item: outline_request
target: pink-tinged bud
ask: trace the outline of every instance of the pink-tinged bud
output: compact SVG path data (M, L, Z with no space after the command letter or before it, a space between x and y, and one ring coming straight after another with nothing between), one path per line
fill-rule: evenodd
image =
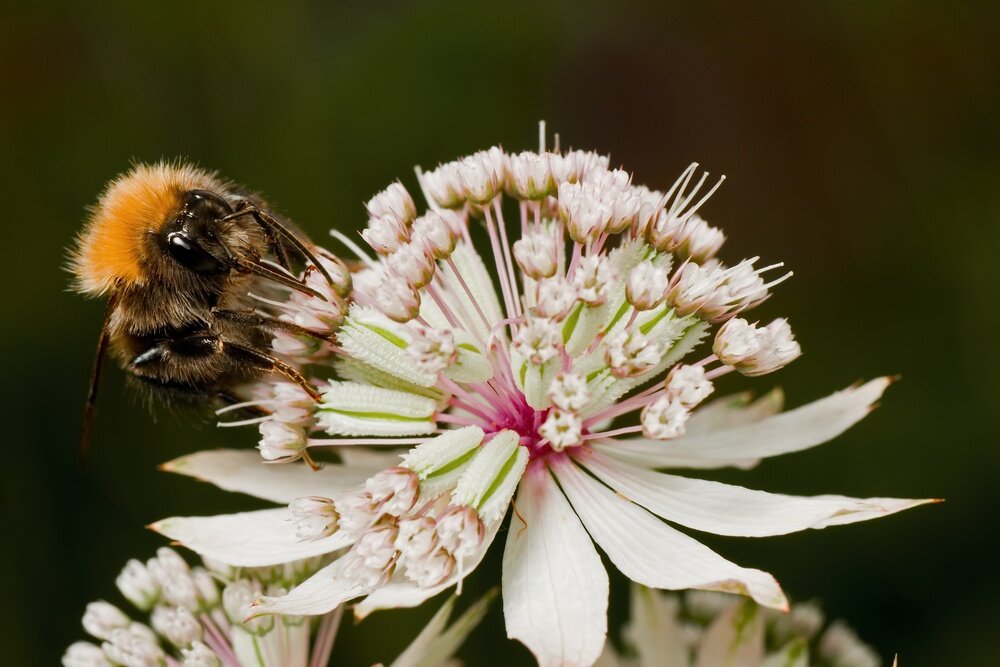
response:
M314 248L314 254L332 279L332 283L330 285L338 297L345 298L350 294L352 287L352 276L346 264L339 258L320 248ZM307 280L314 289L320 289L313 282L325 283L326 279L318 271L309 273Z
M423 174L423 182L429 196L439 207L449 209L461 207L466 201L460 174L460 167L458 161L452 161L440 165L434 170Z
M559 188L558 196L560 213L566 224L567 231L571 239L576 243L585 244L594 242L605 232L612 214L611 208L599 196L593 189L580 184L564 183Z
M538 232L529 232L513 244L513 250L514 258L525 275L535 280L552 277L558 268L558 254L555 239L549 234Z
M365 206L371 218L377 218L390 217L398 224L403 227L416 216L416 207L406 188L400 182L394 182L387 188L373 197Z
M409 237L408 231L397 218L388 215L382 217L369 219L367 227L361 234L364 239L373 249L378 254L384 256L388 255L395 251L399 246L407 241Z
M301 457L306 450L308 443L308 436L303 428L275 420L268 420L260 423L259 430L261 437L258 448L262 457L268 461L279 461L286 462L295 460Z
M418 291L409 285L406 279L391 272L384 272L372 296L376 307L385 315L396 322L405 323L413 319L419 314L420 306L420 295Z
M445 549L439 549L418 559L407 561L405 572L406 577L421 587L428 588L441 584L451 576L456 566L456 558Z
M400 560L405 563L417 561L427 556L437 549L438 543L436 528L436 521L427 515L400 520L398 524L398 532L395 545L400 554Z
M675 438L683 434L686 422L689 416L689 412L679 399L673 399L663 396L644 408L641 414L641 421L643 432L647 437L659 440L665 440Z
M366 481L365 488L371 498L372 505L377 513L385 514L396 517L401 517L408 513L416 504L419 494L419 478L411 469L400 467L396 467L380 471Z
M411 243L424 246L425 250L437 259L445 259L451 255L455 248L457 241L457 235L442 216L435 212L430 212L418 218L413 223L411 233Z
M664 385L668 397L679 400L682 405L688 408L692 408L702 402L714 389L712 382L706 378L704 367L680 364L674 367L669 374Z
M337 532L339 525L339 516L333 500L318 496L298 497L289 504L289 509L297 538L304 541L314 541L328 537Z
M507 169L507 157L499 147L494 147L486 151L481 151L459 161L458 173L461 180L463 193L470 202L481 205L488 203L494 199L499 192L504 182Z
M353 554L359 559L361 564L370 571L385 574L393 567L398 557L398 553L395 547L395 543L398 533L398 528L394 524L388 523L379 525L365 532L358 540L352 549Z
M482 545L486 535L485 527L475 510L467 506L451 505L438 517L436 527L439 545L457 558L463 558L473 555Z
M538 200L555 193L555 184L549 163L551 153L540 154L529 152L523 152L509 157L507 188L515 198L526 200Z
M434 276L436 265L430 253L420 243L407 243L402 245L394 252L388 256L387 261L393 272L398 276L404 279L411 288L418 289L428 284Z
M650 310L662 304L665 299L668 286L668 274L667 267L657 266L649 261L643 261L633 268L629 273L626 283L626 298L630 304L638 310Z
M551 409L539 429L538 434L547 441L553 450L560 451L569 447L574 447L582 443L582 421L576 414L558 409Z

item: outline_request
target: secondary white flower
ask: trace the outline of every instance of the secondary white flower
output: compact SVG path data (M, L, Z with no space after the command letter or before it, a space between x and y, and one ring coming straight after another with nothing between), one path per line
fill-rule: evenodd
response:
M630 620L621 634L627 651L619 652L609 641L597 663L598 667L641 667L647 665L667 665L671 667L716 667L726 665L745 667L879 667L882 663L877 654L839 620L824 630L823 612L813 603L795 604L786 615L758 606L752 601L721 593L692 591L683 596L663 593L634 584L631 593Z
M721 239L691 220L708 196L695 197L705 178L690 188L694 165L665 194L632 185L627 173L608 171L607 160L587 153L547 154L553 194L539 197L540 161L520 156L515 167L497 148L422 174L420 185L458 240L450 252L435 254L433 275L419 288L392 274L392 253L360 257L369 268L355 276L351 308L335 336L341 353L334 366L341 379L331 381L315 414L315 427L328 438L310 437L307 447L336 446L343 461L313 473L300 466L269 466L265 474L251 452L205 452L168 467L279 504L314 495L328 500L340 516L336 533L308 542L298 538L287 507L223 516L166 519L153 527L205 556L235 565L263 566L330 553L337 559L285 595L264 595L255 613L324 614L356 598L358 616L386 607L413 606L460 582L481 562L516 494L517 511L504 535L503 598L508 635L526 643L542 665L593 664L604 645L609 580L594 542L627 577L648 587L739 592L769 607L784 608L787 600L771 574L733 564L673 526L724 535L767 536L881 517L927 501L833 496L793 497L668 474L662 468L751 467L761 459L813 447L838 435L870 412L889 381L878 379L785 413L775 394L752 404L726 398L699 406L718 376L734 371L769 371L791 358L790 333L780 325L750 355L732 359L717 352L681 363L714 327L760 303L770 291L751 259L729 268L710 258ZM539 280L561 280L574 286L573 300L563 319L538 313ZM448 366L420 364L426 354L416 326L450 333L456 344ZM665 297L635 277L629 297L628 279L644 263L670 273ZM504 219L503 186L516 198L520 220ZM470 227L481 222L489 244L474 249ZM405 453L375 454L357 445L412 447ZM366 485L379 469L390 470L389 479Z
M119 587L128 598L130 586L121 586L122 580L131 581L136 577L136 562L145 570L169 572L168 578L154 585L155 607L137 606L141 616L148 614L148 622L130 619L124 611L104 601L89 604L82 620L85 631L101 644L79 641L68 647L61 661L65 667L160 667L164 665L195 667L310 667L331 664L332 649L343 611L340 607L311 624L311 619L293 616L248 619L250 603L263 592L279 592L297 584L323 564L321 559L293 562L274 567L236 569L210 563L192 569L170 549L163 548L146 565L131 560L119 580ZM450 597L407 648L391 663L390 667L455 667L453 655L486 613L497 591L491 591L449 624L456 597ZM188 586L196 577L202 590L193 609L171 604L163 586Z

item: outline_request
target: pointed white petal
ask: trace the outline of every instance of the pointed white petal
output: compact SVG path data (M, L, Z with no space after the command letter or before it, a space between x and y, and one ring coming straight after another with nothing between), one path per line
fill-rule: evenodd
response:
M615 565L632 580L647 586L677 590L691 588L746 594L765 606L786 609L787 601L778 584L769 573L741 567L726 560L704 545L672 528L644 509L618 495L598 481L588 476L571 461L565 459L553 463L553 469L564 491L589 532Z
M707 468L735 465L746 467L759 459L803 450L825 442L837 436L871 412L873 405L892 381L888 378L879 378L863 385L849 388L799 408L749 424L730 427L700 435L686 436L667 442L639 438L600 446L602 451L616 458L653 467L688 467Z
M698 530L721 535L753 537L779 535L807 529L818 529L877 518L934 501L885 498L863 499L832 495L805 497L769 493L711 481L692 479L652 471L615 460L595 451L582 451L576 459L618 493L665 519Z
M389 583L375 590L355 607L355 617L359 620L380 609L415 607L441 592L453 586L470 573L478 566L495 537L502 523L498 520L493 526L488 526L488 532L479 551L468 559L445 581L433 587L422 587L399 575L394 576Z
M780 388L776 388L754 401L749 392L718 398L696 409L685 425L685 432L687 436L701 435L728 428L756 422L781 412L784 402L784 394Z
M518 493L517 506L521 519L514 518L509 530L504 556L502 577L504 612L508 636L526 643L541 667L593 664L601 652L607 634L608 576L591 541L579 520L547 471L540 465L525 475Z
M699 646L696 667L760 667L764 659L764 624L763 615L758 607L749 601L737 601L715 619L702 636Z
M326 554L346 546L352 540L339 534L313 542L298 541L286 507L273 509L223 515L198 517L171 517L153 524L149 527L204 557L234 566L251 567L269 566Z
M481 622L496 595L496 588L472 605L448 628L447 624L457 596L450 597L410 645L391 663L390 667L416 667L446 665L474 628Z
M357 465L325 464L320 470L314 471L304 464L266 464L256 450L210 450L187 455L163 464L161 468L166 471L190 476L228 491L239 492L278 503L286 504L299 497L312 495L333 498L350 489L361 484L374 473L388 466L379 464Z
M265 614L316 615L328 613L343 603L370 592L370 589L364 588L348 578L336 576L341 561L334 561L317 572L308 579L283 596L266 596L253 605L251 616L257 616Z

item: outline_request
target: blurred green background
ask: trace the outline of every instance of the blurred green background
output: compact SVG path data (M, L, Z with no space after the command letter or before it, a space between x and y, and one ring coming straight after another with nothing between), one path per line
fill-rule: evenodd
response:
M428 165L497 143L515 151L535 146L539 118L568 145L605 151L651 187L665 187L691 159L730 178L704 212L730 236L722 257L784 260L796 273L761 310L761 317L788 315L806 354L778 376L729 383L727 389L784 387L793 406L880 373L903 375L871 417L831 444L723 478L771 491L946 498L948 502L877 522L758 541L704 538L728 557L775 573L795 599L820 598L829 616L845 618L886 657L898 650L906 665L998 665L995 629L1000 624L998 399L997 308L1000 190L1000 4L862 1L840 2L550 4L537 2L195 3L22 4L0 21L0 160L4 226L5 325L1 331L6 380L4 435L0 665L55 665L65 645L83 636L78 621L87 600L118 599L112 580L126 558L150 556L161 540L142 526L165 515L214 513L254 507L253 501L155 470L161 461L208 446L253 446L254 434L151 417L126 391L117 368L107 373L92 455L86 471L75 465L76 434L103 306L68 293L63 252L103 183L136 160L185 156L261 191L316 238L364 224L362 201L397 177L412 185L412 164ZM431 609L377 615L338 639L342 665L389 661ZM530 664L528 652L506 639L496 609L462 653L473 664ZM625 585L616 579L612 611L620 615Z

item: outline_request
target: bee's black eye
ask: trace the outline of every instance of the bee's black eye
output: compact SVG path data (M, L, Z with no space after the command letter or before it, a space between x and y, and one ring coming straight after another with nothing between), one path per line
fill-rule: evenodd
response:
M226 267L182 232L172 232L166 236L166 248L171 257L183 266L197 273L211 274L223 272Z

